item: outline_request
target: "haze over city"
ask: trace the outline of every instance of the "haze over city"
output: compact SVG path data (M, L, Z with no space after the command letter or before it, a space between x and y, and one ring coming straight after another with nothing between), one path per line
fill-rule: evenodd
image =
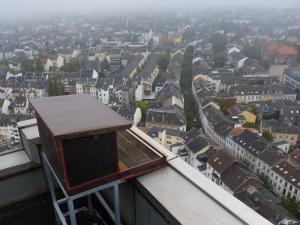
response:
M0 17L4 19L10 19L15 20L21 18L29 18L36 15L40 16L44 14L48 15L55 13L67 13L71 15L91 13L108 15L115 14L137 13L140 11L147 11L149 12L155 10L161 11L161 10L173 12L180 11L188 9L197 10L197 9L202 10L206 8L253 7L265 6L269 8L292 8L299 7L300 3L296 0L288 0L284 1L276 0L254 0L250 1L238 0L213 0L209 1L203 0L150 0L152 1L144 0L113 0L109 1L103 0L51 0L26 0L25 2L18 0L12 0L10 1L4 0L1 4L0 13L1 13Z

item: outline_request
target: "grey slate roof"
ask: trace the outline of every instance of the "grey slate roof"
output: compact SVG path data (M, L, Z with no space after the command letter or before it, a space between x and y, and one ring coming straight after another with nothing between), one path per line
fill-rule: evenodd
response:
M210 140L208 138L200 136L197 137L193 139L193 140L186 144L187 148L194 153L196 153L206 147L210 145Z
M272 147L268 147L270 148L265 149L262 153L257 156L259 159L263 161L267 164L271 166L273 166L279 162L283 157L274 149Z
M165 124L173 126L182 126L186 125L186 119L185 112L181 108L176 105L172 105L174 106L167 108L149 109L147 113L146 122L146 123L150 123Z
M156 54L152 54L147 61L141 70L139 74L139 76L143 77L144 80L147 80L151 78L151 75L154 70L158 64L157 65L158 55Z
M161 90L157 95L157 99L163 102L173 96L181 100L183 99L182 92L180 85L178 84L167 82L167 84L166 82Z

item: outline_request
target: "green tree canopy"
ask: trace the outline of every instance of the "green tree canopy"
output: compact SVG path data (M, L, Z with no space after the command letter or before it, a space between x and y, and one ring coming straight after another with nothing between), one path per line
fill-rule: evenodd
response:
M48 82L48 96L58 96L63 95L63 86L61 82L57 77L58 76L53 75L49 77Z
M30 72L34 72L35 70L35 64L34 60L26 59L21 63L21 70L23 71Z
M5 71L5 72L9 70L8 66L4 63L0 63L0 71Z
M180 79L180 84L182 89L191 91L192 79L192 69L193 51L194 51L193 46L188 46L185 51L183 59L182 68Z
M259 179L263 182L263 186L268 189L271 190L272 188L272 186L269 182L268 178L265 174L257 172L256 174Z
M81 68L81 62L77 59L71 59L69 62L64 64L60 69L61 71L68 72L72 72L79 71Z
M40 58L39 57L36 61L36 71L40 72L44 72L44 68Z
M167 70L169 64L170 58L170 54L166 53L162 53L164 54L160 54L157 62L160 70L164 72L165 71Z
M223 54L217 53L214 55L214 66L217 67L224 67L226 58L225 58Z
M216 53L222 52L226 49L227 43L227 35L225 34L219 33L215 33L211 36L210 40L213 46L213 48L214 52L218 52Z
M183 91L184 101L184 108L186 116L187 124L187 130L189 130L194 127L200 127L200 124L198 120L198 112L196 103L194 97L192 93L192 71L193 63L192 65L193 53L194 49L193 46L188 46L185 51L183 58L182 68L181 73L180 80L180 84Z
M105 57L101 64L101 69L102 71L110 69L109 68L109 63L106 57Z
M254 123L249 122L245 122L243 125L243 127L250 128L257 128L257 125Z
M149 105L148 105L147 101L138 101L137 103L136 101L136 106L140 108L142 113L142 121L145 122L146 120L147 113L149 109Z
M246 45L244 49L244 54L248 57L252 59L260 60L261 58L262 44L260 42L256 41L251 45Z
M298 211L299 207L299 203L296 202L294 198L287 198L281 197L281 205L287 210L294 215L296 215Z
M263 137L270 142L274 141L273 140L273 138L272 133L266 130L264 130L262 134Z

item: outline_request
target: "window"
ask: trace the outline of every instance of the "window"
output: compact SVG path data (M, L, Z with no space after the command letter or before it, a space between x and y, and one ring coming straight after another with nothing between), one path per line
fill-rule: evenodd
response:
M286 194L286 190L284 188L282 194L285 195Z

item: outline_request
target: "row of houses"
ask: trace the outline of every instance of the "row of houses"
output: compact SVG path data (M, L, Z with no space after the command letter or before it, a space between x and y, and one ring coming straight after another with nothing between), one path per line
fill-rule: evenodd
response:
M274 224L295 224L299 221L280 205L281 201L279 197L274 194L273 192L289 198L294 198L299 201L297 188L289 183L287 181L291 175L287 175L288 173L286 169L287 165L285 161L280 162L281 158L276 152L274 153L272 149L268 149L261 155L257 163L257 174L260 176L266 176L270 175L269 181L273 188L272 191L266 188L266 186L249 168L239 161L238 161L224 150L215 151L208 156L207 163L207 169L206 174L208 178L223 188L270 221ZM269 166L272 162L275 166ZM300 172L295 170L292 172Z
M286 156L287 151L280 143L276 144L272 144L265 139L265 138L258 134L257 130L244 128L239 124L233 122L223 115L213 98L214 92L206 86L206 80L198 79L193 80L194 93L199 107L200 116L202 123L204 132L230 155L233 159L243 163L253 174L257 173L263 173L267 178L272 186L273 191L278 194L278 195L296 199L296 201L300 201L300 184L298 180L298 174L300 177L300 170L296 167L289 167L287 163L285 162L288 156ZM198 94L203 92L203 88L207 93L203 96ZM284 168L282 164L286 165Z
M280 224L280 222L287 221L294 223L298 221L280 205L280 199L271 191L265 188L263 183L253 172L249 167L242 162L238 161L225 150L224 150L217 144L207 137L199 130L194 129L187 132L165 128L152 128L146 131L148 135L155 139L155 140L169 149L190 165L208 177L212 181L219 185L230 193L234 195L250 207L257 211L271 221ZM273 151L271 147L260 156L260 161L257 162L257 170L261 173L268 170L264 162L268 160L270 161L277 162L277 159L282 159L280 154L276 152L270 156L270 152ZM278 179L279 184L280 182L280 177L276 178L274 174L274 180ZM266 213L270 208L272 209L272 213ZM291 188L290 187L287 183L287 188ZM277 167L273 167L274 171Z

